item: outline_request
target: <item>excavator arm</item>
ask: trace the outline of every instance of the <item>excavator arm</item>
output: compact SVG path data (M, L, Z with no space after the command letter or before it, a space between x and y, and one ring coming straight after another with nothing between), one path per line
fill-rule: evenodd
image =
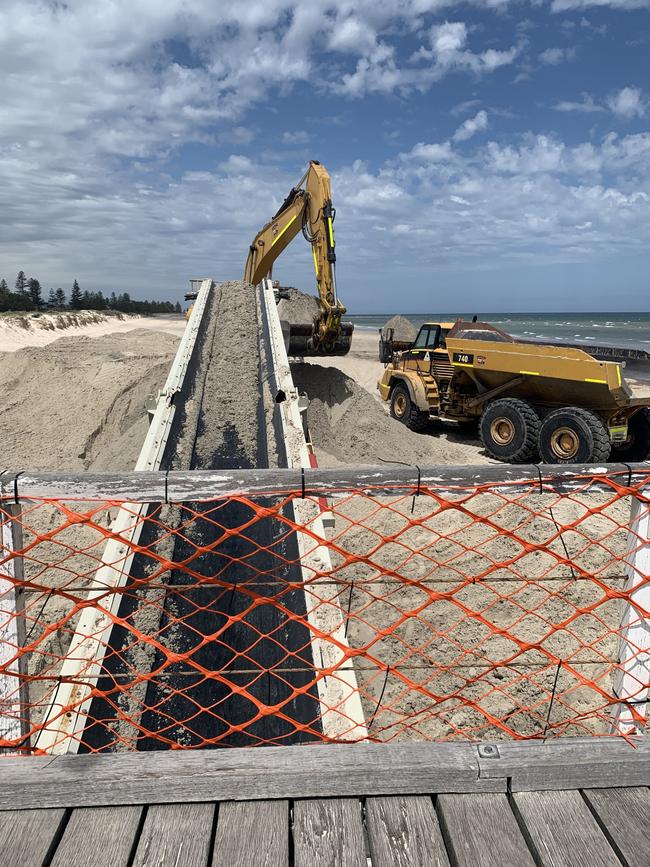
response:
M352 324L340 321L347 310L337 298L335 271L336 254L333 224L336 213L332 205L329 173L318 161L311 161L305 175L291 191L272 220L263 227L250 246L243 279L255 285L271 274L274 262L300 231L311 245L319 298L319 312L313 323L291 324L289 339L289 355L312 355L316 354L339 355L349 352L353 328Z

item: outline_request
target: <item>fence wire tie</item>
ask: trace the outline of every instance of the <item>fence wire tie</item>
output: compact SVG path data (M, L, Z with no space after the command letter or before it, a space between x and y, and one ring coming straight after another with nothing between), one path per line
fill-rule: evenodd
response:
M543 738L545 739L549 727L553 705L555 697L559 675L563 660L559 659L558 662L555 674L547 716L543 734Z
M418 473L417 480L417 487L413 497L411 512L412 514L414 512L415 504L415 497L420 495L421 491L421 471L419 466L393 459L389 460L378 457L378 460L387 464L396 464L408 467L415 467Z
M381 706L381 705L385 691L390 670L390 665L387 665L386 672L384 682L382 688L377 704L373 713L368 723L368 731L370 729Z
M565 542L562 531L553 513L552 507L549 506L548 510L555 527L557 531L567 560L571 560L566 543ZM543 484L541 470L539 465L534 465L538 473L539 483L540 488L539 492L540 496L543 492ZM576 577L572 562L568 565L572 577L575 581Z
M18 481L19 477L25 473L25 471L19 471L14 478L13 482L14 488L14 502L17 506L20 503L18 493Z
M631 488L632 480L632 471L631 466L628 464L630 463L622 462L625 467L627 468L628 474L628 478L626 487L629 489Z
M411 510L411 514L414 513L416 497L420 495L421 477L421 471L419 466L415 464L418 474L417 483L417 487L416 491L413 496Z

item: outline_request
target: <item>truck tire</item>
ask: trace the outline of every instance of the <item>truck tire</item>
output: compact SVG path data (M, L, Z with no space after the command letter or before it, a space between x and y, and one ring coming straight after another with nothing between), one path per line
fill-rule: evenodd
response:
M511 398L504 398L493 401L487 405L480 419L480 438L488 455L500 461L512 463L527 463L536 457L540 420L533 406L522 400Z
M630 462L639 462L648 459L650 455L650 409L644 408L635 413L628 422L629 441L620 445L613 445L611 457L613 461Z
M391 392L390 413L393 418L403 423L410 429L417 432L422 431L428 423L429 417L428 413L421 412L411 399L408 389L403 384L396 384Z
M539 450L541 459L544 463L557 464L570 464L600 462L605 462L610 458L611 446L607 430L602 420L595 414L585 409L577 407L566 407L553 411L544 418L539 434Z

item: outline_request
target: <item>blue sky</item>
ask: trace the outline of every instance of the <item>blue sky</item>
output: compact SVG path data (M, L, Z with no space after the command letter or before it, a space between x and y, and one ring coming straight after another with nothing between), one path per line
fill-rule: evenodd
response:
M67 0L4 0L0 5L0 68L4 85L0 109L0 274L12 283L19 268L38 277L47 289L79 280L83 287L178 299L192 276L240 277L250 239L272 214L312 157L330 169L337 216L338 289L351 312L610 310L648 310L650 225L650 0L475 0L461 4L436 0L270 0L225 4L211 0ZM278 263L274 276L309 291L314 287L310 252L300 236Z

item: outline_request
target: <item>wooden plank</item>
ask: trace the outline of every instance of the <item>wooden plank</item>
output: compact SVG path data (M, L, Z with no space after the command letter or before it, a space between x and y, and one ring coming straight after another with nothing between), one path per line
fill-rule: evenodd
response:
M488 867L495 864L514 865L521 867L534 867L534 861L505 794L448 794L437 797L437 811L453 864L457 867Z
M209 861L211 837L215 816L215 805L207 803L153 805L147 812L132 867L204 867Z
M596 815L606 835L615 849L630 867L646 867L650 859L649 845L650 837L650 789L638 787L639 788L615 788L603 790L586 790L582 793L588 804Z
M362 815L362 805L356 797L345 799L319 799L299 800L294 803L293 816L294 867L366 867L367 861Z
M62 831L65 814L63 809L34 810L0 813L0 863L9 867L40 867L54 848Z
M578 791L559 792L527 792L514 795L514 803L524 827L524 832L540 867L620 867L620 862Z
M14 497L14 480L20 499L43 498L125 500L133 502L162 502L167 495L169 502L195 501L245 494L266 496L273 492L284 494L301 490L303 475L292 468L194 471L99 473L46 473L8 470L0 480L1 496ZM520 465L497 464L493 465L428 466L420 468L421 487L430 487L439 493L469 486L503 486L515 493L521 493L522 489L538 489L541 475L544 492L571 491L589 484L589 491L612 490L607 480L614 479L620 484L641 487L650 480L650 471L647 462L628 466L623 464L593 465ZM307 493L336 496L337 492L373 490L375 494L389 494L412 490L417 483L417 467L363 465L333 468L306 468L304 474Z
M366 820L370 850L373 867L416 867L437 865L449 867L449 860L431 797L416 796L368 798L366 802Z
M630 741L617 737L596 737L592 738L559 738L545 742L534 741L504 742L498 744L499 758L479 758L480 774L481 779L510 779L510 791L528 791L554 789L574 789L587 787L634 786L650 784L650 737L634 737Z
M142 811L140 807L96 807L74 810L51 862L51 867L118 867L127 865L136 840Z
M160 803L221 800L252 800L274 798L344 797L353 794L418 794L432 792L506 791L507 779L480 779L475 747L467 744L414 743L389 745L363 743L346 745L323 745L238 748L226 750L173 751L45 757L9 758L2 761L3 783L0 789L0 809L26 809L37 806L71 806Z
M289 863L289 810L287 801L271 801L227 802L220 804L214 848L212 867L287 867Z

